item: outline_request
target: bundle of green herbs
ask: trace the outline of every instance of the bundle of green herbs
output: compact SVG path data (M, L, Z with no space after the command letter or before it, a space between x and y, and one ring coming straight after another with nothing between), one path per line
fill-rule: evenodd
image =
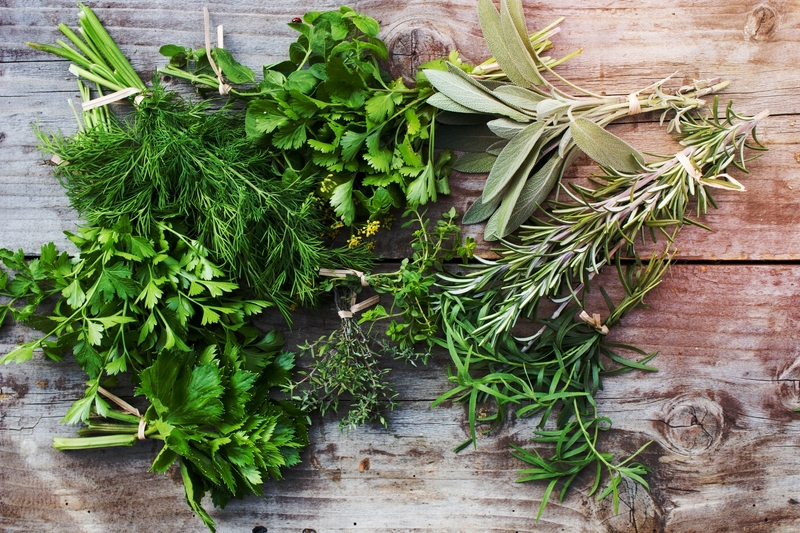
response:
M472 438L464 445L475 442L477 422L501 423L513 405L518 417L541 414L534 442L551 445L552 455L546 457L515 445L514 455L533 466L522 471L519 481L548 480L539 516L558 482L562 482L561 500L574 479L587 468L596 470L595 481L588 494L598 490L604 468L611 481L598 497L612 496L617 510L619 485L623 477L648 486L642 475L648 471L644 465L632 461L643 448L619 463L598 448L598 433L611 428L611 420L598 414L594 396L602 387L602 376L633 370L656 370L644 364L656 354L644 354L635 348L608 341L605 335L660 282L668 268L671 243L685 224L703 225L686 215L690 200L695 199L698 217L714 204L711 188L741 191L745 188L726 172L731 164L745 172L746 149L764 150L755 137L755 128L769 113L746 117L735 114L730 105L720 119L716 103L704 113L680 115L681 143L686 147L674 156L647 163L640 153L600 127L585 128L575 139L578 148L600 159L602 173L592 178L593 186L560 184L567 201L551 203L517 233L501 241L500 260L479 259L479 263L467 266L463 274L442 274L437 284L442 291L440 312L448 339L441 344L447 348L456 370L449 376L455 386L435 403L454 398L468 403ZM607 265L615 265L626 296L616 305L601 285L600 290L610 311L606 319L588 309L587 300L593 279ZM650 235L653 242L660 233L669 242L666 249L644 261L638 251ZM498 412L478 419L477 403L494 400ZM608 161L641 161L638 170L619 170ZM623 356L621 351L646 356L636 361ZM545 310L554 303L558 307L549 317ZM547 425L553 414L556 423Z
M81 5L80 18L83 39L63 25L59 28L82 53L61 40L57 47L32 43L33 47L73 60L72 73L112 90L129 88L137 95L135 108L123 121L108 113L101 127L88 127L69 137L39 132L42 150L54 154L60 163L56 171L74 208L91 224L110 226L125 216L140 235L148 235L157 222L177 218L189 229L191 234L232 277L280 309L288 319L291 307L316 303L318 269L342 266L364 270L371 266L371 256L362 246L349 250L333 249L323 239L324 225L311 193L315 185L314 177L290 166L276 165L273 153L255 146L245 135L245 116L226 107L212 111L206 103L192 104L160 86L157 78L148 90L89 8Z

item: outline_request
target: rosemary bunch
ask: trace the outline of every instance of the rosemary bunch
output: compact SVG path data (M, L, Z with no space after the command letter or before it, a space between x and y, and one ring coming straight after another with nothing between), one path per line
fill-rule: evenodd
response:
M681 115L682 144L687 147L675 156L641 166L638 171L626 171L602 166L604 174L595 178L596 188L561 185L572 202L554 204L545 214L546 218L522 228L517 239L504 241L499 251L501 258L495 261L481 259L461 277L446 275L441 276L440 286L449 293L478 300L484 309L474 333L485 343L494 344L498 338L508 333L520 317L533 315L541 298L557 298L568 292L567 298L575 298L613 257L622 253L635 256L635 239L647 229L655 240L657 230L671 240L684 223L699 224L685 215L691 197L697 196L697 214L702 215L713 202L709 189L715 187L743 191L741 184L724 172L732 164L745 171L745 148L762 149L755 136L755 127L769 112L752 117L739 116L728 106L724 119L718 119L716 104L710 114L701 116ZM602 144L603 137L594 140ZM756 144L748 143L751 136Z
M681 117L689 111L703 106L702 96L721 90L728 85L728 81L710 80L683 87L672 93L663 88L664 80L626 96L601 96L576 86L554 73L529 43L521 0L501 0L499 13L490 0L479 0L479 14L484 36L500 67L512 83L483 82L467 75L455 65L449 65L447 72L425 71L426 77L438 92L427 103L451 113L492 115L487 125L496 138L486 132L485 152L468 153L455 163L454 169L466 172L489 172L482 195L464 215L463 223L472 224L488 219L484 239L489 240L501 239L515 230L534 214L577 155L576 141L587 134L583 130L601 128L622 117L643 112L662 111L662 122L670 110L675 112L669 126L679 131ZM644 159L629 157L630 152L580 147L589 155L603 164L622 171L637 172ZM476 146L469 138L474 131L449 130L436 141L441 146ZM570 95L544 78L539 70L548 72L581 95Z

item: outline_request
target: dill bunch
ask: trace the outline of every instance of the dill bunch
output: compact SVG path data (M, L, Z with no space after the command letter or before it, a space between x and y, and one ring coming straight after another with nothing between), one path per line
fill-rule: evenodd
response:
M293 303L308 305L315 301L318 268L344 265L363 269L368 259L367 251L350 250L348 254L331 252L321 236L324 229L310 196L313 180L289 167L278 173L269 154L253 146L244 134L244 116L226 107L211 111L206 103L192 104L165 90L155 82L151 92L127 118L120 120L110 115L100 124L68 137L38 131L41 150L58 155L64 162L55 170L73 206L90 224L109 227L126 216L137 233L147 235L162 220L180 220L190 231L190 236L207 248L222 267L262 297L269 300L286 314Z

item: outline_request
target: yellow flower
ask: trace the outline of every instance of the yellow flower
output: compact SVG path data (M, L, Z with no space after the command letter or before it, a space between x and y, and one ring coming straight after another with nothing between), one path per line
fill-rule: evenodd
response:
M352 235L354 236L351 236L347 243L349 248L354 248L358 246L361 242L361 237L357 235Z

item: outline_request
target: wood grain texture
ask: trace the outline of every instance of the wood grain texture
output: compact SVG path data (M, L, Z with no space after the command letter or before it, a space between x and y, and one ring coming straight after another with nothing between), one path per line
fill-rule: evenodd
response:
M524 3L529 20L539 27L565 15L554 56L583 47L583 53L561 68L563 75L596 92L625 94L679 71L675 84L718 75L733 81L721 98L735 100L738 111L754 114L768 107L772 113L759 134L771 151L750 165L746 193L717 193L720 208L704 219L715 231L685 228L676 244L682 260L648 298L651 308L634 311L612 334L616 339L658 352L656 374L637 372L607 379L598 406L615 424L603 442L605 449L629 453L653 439L641 459L652 469L650 494L633 485L624 491L619 516L607 503L586 497L589 478L580 479L563 503L551 502L541 522L534 521L544 487L536 483L514 484L515 471L524 466L507 453L510 441L528 447L535 420L513 420L480 440L478 448L455 455L450 450L467 438L465 407L456 404L429 409L430 402L447 389L446 358L441 353L424 369L396 365L393 373L402 403L389 417L390 429L368 427L341 434L333 418L316 419L303 464L287 473L285 480L264 485L265 497L232 502L225 510L212 511L221 532L247 532L260 523L274 533L365 531L376 532L722 532L792 532L800 530L800 413L800 354L796 341L800 317L800 209L800 130L799 125L800 11L793 0L744 1L740 0L579 2L571 5L551 0ZM127 449L66 453L53 451L51 437L73 435L74 429L57 423L84 385L77 366L38 359L24 365L0 367L0 532L204 531L184 502L179 475L147 473L158 446L149 442ZM0 11L0 246L35 253L46 240L70 249L61 232L79 221L37 149L30 124L71 132L75 125L66 101L75 98L75 85L65 63L32 51L23 41L55 42L59 21L74 25L76 14L73 1L3 0ZM455 46L473 62L487 57L473 1L361 0L349 5L380 20L392 50L392 74L407 77L417 65ZM110 0L94 7L144 79L163 63L157 47L168 42L202 46L202 2ZM328 0L276 1L261 5L235 0L223 0L211 6L212 23L225 25L226 47L251 68L283 58L294 33L284 24L307 10L333 9L340 3ZM645 152L672 153L676 145L649 116L615 126L615 132ZM454 205L462 213L481 191L484 176L453 175L453 194L429 210L432 217ZM310 312L299 318L289 343L317 337L336 326L337 317L327 312ZM380 252L393 259L407 255L408 234L396 230L381 240ZM0 329L0 354L35 334L21 326ZM571 172L570 179L585 179L595 169L584 157ZM481 226L466 230L478 237ZM279 325L276 317L262 326Z

